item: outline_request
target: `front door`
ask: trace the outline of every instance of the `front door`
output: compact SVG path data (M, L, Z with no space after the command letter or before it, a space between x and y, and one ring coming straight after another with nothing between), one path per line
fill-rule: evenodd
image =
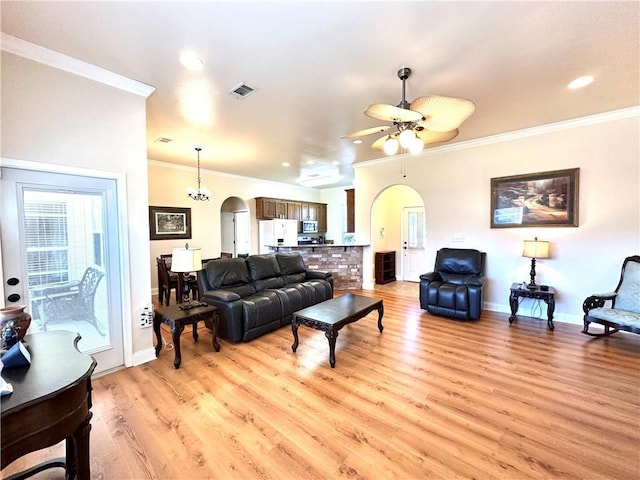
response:
M420 274L424 273L426 243L425 238L426 232L424 207L403 207L403 217L402 274L403 281L411 281L418 282Z
M97 361L96 373L124 365L123 347L122 304L119 285L121 276L119 238L117 215L116 180L7 168L2 168L1 195L2 232L0 236L4 279L5 306L27 305L26 311L33 317L29 333L50 330L68 330L79 333L82 337L78 345L81 351L92 355Z

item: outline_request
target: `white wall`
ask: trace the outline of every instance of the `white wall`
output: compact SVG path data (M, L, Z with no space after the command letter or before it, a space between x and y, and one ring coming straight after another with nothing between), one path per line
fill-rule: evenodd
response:
M122 234L125 240L124 257L128 262L123 271L127 276L124 287L124 303L129 311L123 313L123 321L131 325L131 318L136 315L136 307L149 303L150 291L147 193L145 97L130 93L2 51L2 130L1 135L2 157L15 159L17 167L24 161L24 168L39 167L43 170L60 169L82 169L119 175L126 180L118 183L127 189L122 196L126 203L121 205L120 218L127 218ZM152 351L152 329L141 329L134 324L125 334L130 340L132 352L125 351L125 359L131 360L137 352Z
M427 265L434 265L436 251L443 247L475 248L487 252L488 289L485 299L487 309L508 312L509 289L511 282L529 280L530 260L522 257L522 240L536 237L551 241L553 258L537 261L537 282L556 287L556 319L560 321L581 322L583 299L591 292L614 289L619 278L621 263L626 256L640 253L640 125L636 108L631 115L627 110L602 116L602 121L576 121L573 129L566 123L553 127L501 136L481 142L428 150L419 155L404 157L406 178L402 177L399 159L369 162L356 168L356 188L357 242L371 243L372 221L371 209L376 196L390 185L403 183L415 189L424 200L427 231ZM490 178L563 169L579 167L579 227L516 228L490 229ZM365 278L371 278L372 262L370 257L365 259ZM452 243L452 235L464 234L464 243Z

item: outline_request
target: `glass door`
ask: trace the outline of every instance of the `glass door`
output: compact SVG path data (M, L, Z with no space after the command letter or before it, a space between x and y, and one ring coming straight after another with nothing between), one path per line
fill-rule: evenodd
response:
M98 363L96 373L121 366L124 362L121 316L119 244L115 180L40 172L9 168L2 168L2 257L5 280L5 305L26 305L33 319L28 333L51 330L69 330L80 333L79 349L94 356Z
M404 281L409 281L418 282L420 274L424 273L425 257L425 240L426 232L424 207L403 207L403 227L402 276Z

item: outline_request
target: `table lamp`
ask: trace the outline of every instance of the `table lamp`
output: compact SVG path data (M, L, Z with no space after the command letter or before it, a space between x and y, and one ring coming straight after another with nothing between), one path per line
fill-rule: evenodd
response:
M524 247L522 256L524 257L531 258L530 282L526 287L531 290L536 290L538 287L535 282L535 278L536 274L535 269L536 258L541 259L545 259L550 257L549 252L549 241L539 241L536 236L533 240L524 240Z
M185 290L184 273L196 272L202 269L202 257L200 248L189 248L188 242L184 248L174 248L172 251L172 258L171 271L178 273L178 283L177 287L182 296L182 302L179 308L184 310L192 307L189 296L189 289Z

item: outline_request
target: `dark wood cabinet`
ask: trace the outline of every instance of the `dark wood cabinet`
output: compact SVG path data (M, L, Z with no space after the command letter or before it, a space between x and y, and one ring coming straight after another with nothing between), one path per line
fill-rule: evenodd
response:
M301 220L301 203L299 202L292 202L288 201L286 202L287 210L287 214L286 216L288 219Z
M257 219L266 219L287 218L287 202L284 200L261 197L256 197L256 215Z
M317 204L317 211L318 233L325 233L327 230L327 204Z
M275 218L288 218L287 215L287 203L284 201L279 200L275 200Z
M259 219L272 219L276 218L276 209L275 200L269 198L258 197L256 200L256 217Z
M317 204L313 203L301 203L301 219L304 220L317 221Z
M346 232L355 232L355 189L346 189Z
M396 253L395 251L381 251L375 253L375 284L385 284L396 280L395 271L396 273L396 267L395 263Z
M313 202L299 202L288 200L263 197L256 197L256 217L258 220L283 218L297 220L312 220L318 222L318 233L324 233L327 229L327 205ZM299 229L302 227L300 223Z

